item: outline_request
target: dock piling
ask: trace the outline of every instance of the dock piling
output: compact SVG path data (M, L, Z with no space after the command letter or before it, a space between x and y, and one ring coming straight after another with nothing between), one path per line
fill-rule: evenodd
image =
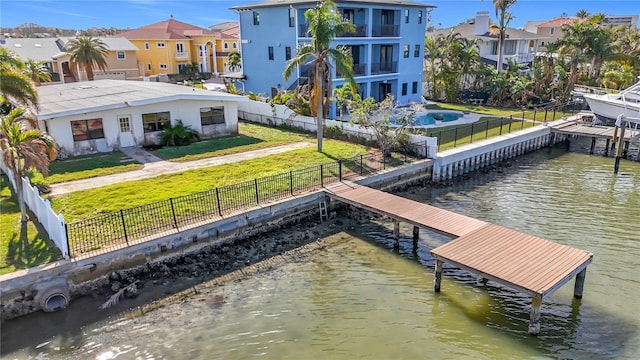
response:
M398 249L399 247L399 241L400 225L399 221L395 220L393 220L394 226L394 249Z
M574 290L574 297L579 299L582 298L583 292L584 284L586 273L586 268L583 269L583 270L579 272L576 276Z
M540 331L540 310L542 301L541 297L534 296L532 299L532 306L530 316L530 321L528 329L528 333L532 335L537 335Z
M442 269L442 261L436 259L435 262L435 270L434 287L434 291L436 292L440 292L441 287Z
M416 249L418 244L419 236L419 227L417 226L413 226L413 245L414 249Z

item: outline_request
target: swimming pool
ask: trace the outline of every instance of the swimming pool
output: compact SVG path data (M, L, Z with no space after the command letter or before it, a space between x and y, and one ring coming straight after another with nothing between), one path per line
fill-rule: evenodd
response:
M433 125L442 122L448 122L457 120L464 116L463 112L457 111L446 111L438 110L436 111L428 111L424 113L419 113L414 116L414 126L418 126Z

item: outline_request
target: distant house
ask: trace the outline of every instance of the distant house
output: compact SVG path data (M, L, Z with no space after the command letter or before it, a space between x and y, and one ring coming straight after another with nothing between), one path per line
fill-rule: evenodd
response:
M237 101L248 101L245 97L171 84L156 82L113 80L96 80L91 82L43 86L38 88L39 98L39 108L35 113L40 129L52 136L64 154L71 156L97 152L109 152L123 147L138 146L157 143L159 135L167 122L176 125L179 121L195 130L203 137L211 137L238 133L237 110Z
M200 72L218 74L226 72L225 68L229 53L234 49L239 49L239 39L223 32L205 29L170 18L171 19L121 33L117 35L129 39L138 49L139 70L142 76L153 76L180 73L181 68L196 63Z
M0 46L4 47L15 52L23 61L31 60L43 62L51 74L52 83L63 83L87 80L87 76L83 65L74 64L70 62L70 56L67 52L67 44L73 37L59 37L55 38L8 38L0 40ZM137 58L137 48L125 38L115 37L96 37L107 45L108 51L106 58L107 70L94 69L94 79L129 79L138 77Z
M477 13L476 17L456 26L439 30L432 32L427 32L426 37L434 38L440 35L447 35L451 32L458 33L465 38L478 40L478 48L481 59L487 63L497 67L498 53L498 36L491 34L489 30L491 22L489 12L482 11ZM530 64L543 41L547 41L549 37L511 28L507 28L504 44L503 55L503 63L506 67L507 60L512 60L524 67Z
M402 104L421 101L424 36L427 20L427 9L433 5L403 0L392 1L366 0L341 1L335 1L340 16L355 24L355 31L338 35L330 46L347 46L353 58L353 70L360 95L382 100L390 93ZM245 80L245 90L270 96L280 89L294 89L311 81L310 66L300 66L286 82L282 74L288 61L294 57L298 48L311 41L304 13L318 5L317 0L277 0L232 7L240 16L243 62L242 69ZM345 79L332 68L331 75L334 88L343 86ZM329 117L335 117L335 109L329 109Z

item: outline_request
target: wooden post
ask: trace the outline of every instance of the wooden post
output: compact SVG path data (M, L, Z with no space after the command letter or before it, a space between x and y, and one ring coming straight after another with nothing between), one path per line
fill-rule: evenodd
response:
M419 235L419 228L418 226L414 226L413 229L413 246L414 250L416 250L418 245Z
M399 221L395 220L393 220L394 226L394 247L395 249L399 248L399 239L400 225Z
M590 149L589 154L594 154L594 152L596 144L596 137L592 137L591 140L591 145Z
M442 268L442 261L436 259L435 262L435 270L434 287L434 291L436 292L440 292L441 288Z
M579 299L582 298L583 292L584 283L586 274L586 266L584 269L577 274L575 280L574 293L574 297Z
M540 330L540 309L542 301L541 297L534 296L532 299L532 306L530 316L530 321L528 329L528 333L532 335L537 335Z
M618 127L616 126L614 126L614 131L612 137L611 151L613 154L616 148L617 141Z
M609 152L609 150L611 139L607 138L606 141L606 143L604 151L604 156L608 156Z
M617 146L616 147L616 154L614 168L614 174L617 174L619 170L619 165L622 153L624 141L625 128L624 124L622 124L619 137ZM616 133L614 130L614 134Z

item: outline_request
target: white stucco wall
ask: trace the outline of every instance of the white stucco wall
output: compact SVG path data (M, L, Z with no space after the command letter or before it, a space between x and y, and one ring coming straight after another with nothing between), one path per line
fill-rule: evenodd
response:
M70 156L98 152L109 152L121 148L120 127L118 120L120 116L126 115L130 116L130 123L134 146L140 146L155 142L160 132L144 133L142 114L165 112L169 112L172 125L181 120L185 125L189 126L206 138L223 135L234 134L238 133L237 112L237 103L229 101L185 100L177 100L160 103L138 106L131 106L118 109L92 112L40 121L40 128L47 131L53 137L63 153ZM71 121L93 119L102 118L104 138L90 140L74 141L71 126ZM225 124L201 126L200 113L200 107L224 106Z

